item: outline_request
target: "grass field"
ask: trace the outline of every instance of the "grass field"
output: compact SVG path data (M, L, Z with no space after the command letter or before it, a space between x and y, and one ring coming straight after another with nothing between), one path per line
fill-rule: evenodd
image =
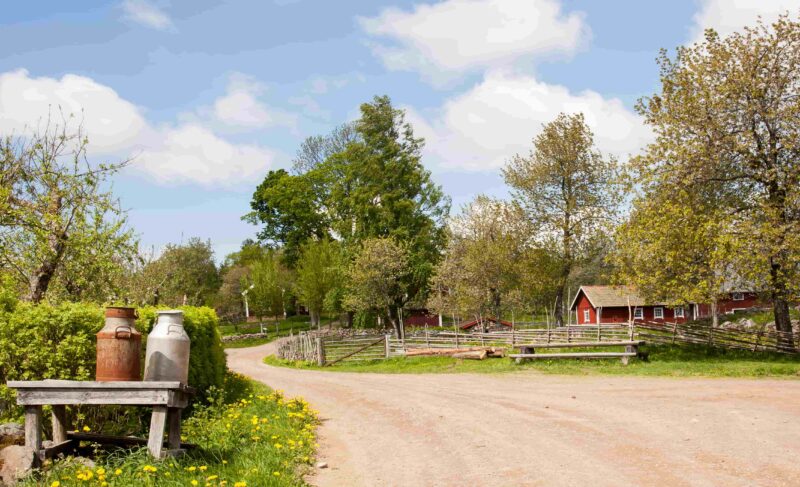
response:
M175 459L155 460L148 456L146 449L124 450L97 458L95 467L90 468L69 458L46 466L29 477L19 485L26 486L64 487L78 485L109 486L219 486L236 487L259 486L289 486L306 485L302 478L313 461L316 442L315 429L318 422L316 413L301 399L290 399L259 384L249 382L249 388L242 398L229 404L214 404L197 412L183 423L185 441L197 444L199 448Z
M268 336L242 339L230 342L223 342L224 348L242 348L255 346L270 342L280 337L287 336L291 334L309 330L311 326L308 316L293 316L286 320L277 321L277 326L275 321L264 321L264 330ZM230 336L257 333L261 333L261 326L257 323L242 323L237 325L220 325L220 331L223 336Z
M399 357L386 360L344 363L326 367L318 367L310 363L285 361L272 356L266 357L264 363L271 365L337 372L372 373L505 373L532 370L548 374L591 375L620 375L686 377L780 377L800 379L800 355L791 355L728 350L699 346L663 346L643 346L642 351L649 351L649 362L633 359L628 365L624 365L617 359L559 359L530 361L519 365L509 358L487 359L482 361L453 359L449 357Z

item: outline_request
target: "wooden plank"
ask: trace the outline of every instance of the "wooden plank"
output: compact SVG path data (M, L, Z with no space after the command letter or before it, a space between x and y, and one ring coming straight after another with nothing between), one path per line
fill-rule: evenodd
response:
M180 449L181 443L181 420L182 410L179 408L168 408L168 445L171 450Z
M54 405L52 408L52 440L56 445L67 441L66 433L68 428L67 422L66 409L64 405Z
M536 354L511 354L507 357L513 358L536 359L559 358L610 358L631 357L635 357L637 353L619 352L578 352L576 353L558 353Z
M17 389L29 389L33 388L40 389L54 388L91 389L177 389L191 393L196 392L194 388L177 381L112 381L108 382L94 381L45 380L39 381L7 381L7 387Z
M24 408L25 426L25 446L32 448L35 452L39 452L42 448L41 423L42 410L41 406L33 405L29 405Z
M514 347L520 349L529 347L536 348L564 348L597 347L633 346L640 346L646 343L642 341L615 341L613 342L581 342L561 343L539 344L519 344Z
M164 434L167 416L167 406L154 406L152 412L148 443L148 449L151 455L155 458L160 459L162 455Z
M160 405L177 407L181 405L185 399L184 395L179 396L169 394L171 391L165 389L157 390L140 389L136 390L99 390L77 389L51 389L46 390L28 389L19 389L17 395L17 404L22 405L108 405L114 404L119 405Z
M73 450L77 445L76 441L69 439L57 443L50 447L43 449L42 456L46 459L52 459L56 457L60 454L69 452Z

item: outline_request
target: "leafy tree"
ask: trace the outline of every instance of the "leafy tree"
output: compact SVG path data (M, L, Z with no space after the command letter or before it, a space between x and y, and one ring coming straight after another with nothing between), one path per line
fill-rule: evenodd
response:
M451 234L444 258L437 266L428 303L430 309L445 314L457 314L461 316L491 316L502 317L505 311L523 308L521 283L525 274L532 271L527 265L531 256L530 231L519 209L515 205L480 196L462 210L462 213L451 222Z
M312 326L320 327L320 313L327 306L337 308L336 299L331 293L336 293L343 280L344 276L342 253L340 246L337 241L326 240L310 241L303 246L296 270L295 287L297 296L300 302L308 308L311 318Z
M604 241L620 200L620 192L616 184L616 161L612 158L604 156L595 148L593 134L585 122L582 114L560 114L555 120L545 125L542 131L533 141L534 147L528 157L516 155L502 171L506 181L512 188L514 200L524 209L533 228L537 229L537 246L546 249L550 255L559 261L555 293L555 320L558 325L563 325L564 298L568 284L576 269L604 247Z
M274 248L283 247L288 265L294 265L302 245L308 239L321 239L328 236L329 225L322 209L322 203L318 185L315 180L316 173L294 176L282 169L269 172L263 182L258 186L251 202L252 211L243 218L253 224L264 224L258 235L259 240Z
M244 306L242 293L252 281L250 267L239 264L234 264L225 268L224 272L221 273L221 284L217 294L214 307L219 317L235 322L244 316Z
M184 305L199 306L212 304L220 285L220 278L214 259L210 241L203 241L197 237L189 239L187 243L178 245L168 244L160 256L142 269L141 279L148 284L147 296L152 296L152 301L145 298L145 302L151 302L155 305L164 304L172 306L180 306Z
M282 258L279 251L270 250L259 260L250 265L250 275L253 287L249 291L248 296L250 307L253 313L260 317L273 316L277 322L278 317L286 314L286 307L291 294L292 284L289 272L282 264Z
M361 312L374 312L392 324L398 336L402 333L399 310L407 300L408 287L406 277L411 272L407 247L390 238L371 238L363 241L357 254L347 270L348 289L344 298L345 308Z
M361 118L352 125L343 126L328 137L307 140L299 152L295 165L295 175L276 171L270 173L254 195L251 205L254 211L245 217L254 224L264 224L258 238L273 245L283 245L289 266L294 268L301 245L308 240L320 240L335 235L352 257L365 239L390 237L407 244L412 271L404 276L410 299L425 292L428 279L444 245L444 223L449 210L449 202L421 163L422 139L415 138L402 110L394 109L388 97L376 97L372 102L361 105Z
M665 194L680 188L707 194L712 187L718 196L712 215L720 224L713 235L707 235L709 246L724 254L719 258L754 286L768 290L771 295L777 329L785 333L783 347L791 346L790 300L797 297L799 289L800 221L800 110L797 102L800 89L800 25L785 15L769 26L762 23L724 38L708 29L704 42L678 49L674 60L663 51L660 59L662 86L661 92L639 102L638 109L656 134L656 140L636 163L644 185L660 185ZM683 209L688 205L676 201Z
M51 289L58 289L59 298L109 300L117 294L121 277L136 255L137 247L132 231L126 227L126 217L110 190L106 190L108 178L126 164L89 164L87 157L88 140L79 128L73 132L68 130L66 121L60 124L47 122L44 128L18 138L7 137L0 142L0 256L0 265L28 287L27 299L34 302L42 301Z

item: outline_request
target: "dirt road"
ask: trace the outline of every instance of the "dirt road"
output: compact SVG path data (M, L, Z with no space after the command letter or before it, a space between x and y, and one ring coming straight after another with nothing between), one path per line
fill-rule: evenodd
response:
M320 411L324 422L320 429L320 459L331 465L307 480L318 486L462 486L466 485L589 486L649 485L658 486L738 486L771 485L800 486L800 381L546 376L530 372L501 375L391 375L321 372L268 367L260 360L272 351L271 344L253 348L228 350L230 368L292 395L302 395Z

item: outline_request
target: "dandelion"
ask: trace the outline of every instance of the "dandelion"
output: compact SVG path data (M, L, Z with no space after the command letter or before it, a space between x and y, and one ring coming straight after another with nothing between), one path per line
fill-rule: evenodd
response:
M205 465L203 465L197 468L201 471L205 471L207 470L207 466Z
M186 471L192 472L196 470L196 467L195 466L191 466L185 469L188 470Z
M98 475L103 475L107 472L106 471L103 467L101 467L97 469L96 472Z
M85 432L90 432L91 430L91 428L89 426L85 425L82 428L82 430Z
M57 481L53 481L50 485L50 487L60 487L61 484L60 481L56 480Z
M122 474L122 470L118 468L114 471L114 475L115 475L119 476L118 475Z
M157 468L151 465L147 465L143 467L143 469L144 471L150 473L155 473L157 470Z
M248 484L244 481L234 482L234 487L246 487L247 485Z
M218 476L216 475L212 475L206 478L207 481L212 481L218 478Z
M191 485L196 486L198 485L198 481L194 479L190 481Z
M274 477L275 475L276 477L281 475L280 472L276 471L274 471L273 473Z

